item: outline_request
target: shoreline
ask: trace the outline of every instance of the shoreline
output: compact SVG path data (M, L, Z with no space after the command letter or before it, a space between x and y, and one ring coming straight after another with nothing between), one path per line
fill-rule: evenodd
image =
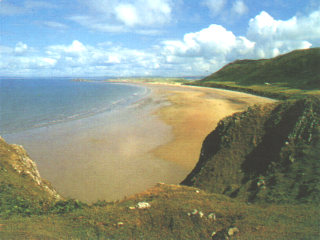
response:
M37 162L42 177L47 178L63 196L79 199L86 202L93 202L99 200L118 200L130 195L141 192L159 182L176 184L181 182L189 173L197 163L204 138L213 130L220 119L237 111L243 110L253 103L274 101L247 94L206 88L163 84L133 83L127 82L125 84L141 85L149 89L147 95L123 109L109 113L103 113L83 119L79 119L38 129L32 129L26 133L14 136L9 141L24 145L32 159Z
M275 100L267 98L234 91L202 87L181 85L165 84L145 83L141 85L149 86L153 91L154 94L162 96L169 104L158 109L153 113L168 125L171 126L173 137L169 142L163 144L152 150L152 153L155 157L178 164L182 167L190 172L198 162L203 141L208 134L213 131L221 119L234 113L245 110L248 107L255 104L264 104L274 102Z

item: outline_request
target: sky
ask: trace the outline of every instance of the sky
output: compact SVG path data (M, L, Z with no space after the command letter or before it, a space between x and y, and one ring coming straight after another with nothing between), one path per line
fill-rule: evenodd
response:
M205 76L218 70L226 64L239 59L250 59L271 58L298 49L305 49L313 47L320 47L320 0L143 0L0 0L0 76L79 77L84 76L96 77L162 76L169 77Z

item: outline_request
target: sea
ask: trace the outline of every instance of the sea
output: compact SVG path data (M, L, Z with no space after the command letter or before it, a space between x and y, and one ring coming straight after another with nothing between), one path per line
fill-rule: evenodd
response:
M137 101L147 95L149 90L145 87L127 84L122 84L106 82L99 79L93 79L89 82L83 81L75 81L71 78L0 78L0 135L4 135L22 132L28 130L88 117L101 113L125 107Z

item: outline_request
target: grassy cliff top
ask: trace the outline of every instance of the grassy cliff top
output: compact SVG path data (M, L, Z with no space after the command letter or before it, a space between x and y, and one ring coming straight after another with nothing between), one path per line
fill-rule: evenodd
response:
M47 181L41 178L36 166L34 162L31 160L22 146L7 144L0 136L0 217L7 217L12 215L19 214L26 216L36 212L41 212L48 206L61 198Z
M283 98L287 98L297 94L320 94L320 48L311 48L313 49L301 50L296 50L291 52L271 59L249 60L237 60L225 66L218 71L201 80L193 82L192 84L196 85L212 87L218 87L249 92L272 97L282 96Z
M6 219L0 219L0 238L7 239L151 239L210 239L213 232L217 233L234 226L240 231L236 236L227 239L317 239L318 233L317 226L319 211L316 206L304 205L287 206L283 205L266 206L250 205L243 202L235 201L223 195L213 194L194 188L174 185L160 184L144 192L119 202L98 202L90 206L82 206L69 210L65 210L60 202L61 210L57 213L42 214L25 217L16 216ZM71 205L69 201L65 206Z
M203 144L200 159L196 167L183 183L192 186L211 192L225 194L232 197L247 201L277 203L308 203L320 201L320 190L319 186L320 166L319 158L320 150L320 97L310 97L303 99L282 101L264 106L254 106L241 113L237 113L220 121L216 129L208 135Z

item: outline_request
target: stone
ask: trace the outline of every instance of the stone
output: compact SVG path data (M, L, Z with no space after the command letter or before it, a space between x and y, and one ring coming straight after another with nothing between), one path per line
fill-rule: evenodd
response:
M230 238L231 237L237 234L238 232L239 234L239 229L236 227L232 226L221 230L217 232L214 231L212 234L212 240L229 240Z
M216 216L215 213L211 213L208 215L208 219L216 221L214 220L216 220Z
M59 200L63 199L50 184L46 181L42 179L39 172L36 164L28 155L25 149L20 145L12 144L13 145L8 145L8 149L10 153L8 157L9 161L8 162L15 171L22 176L26 176L32 180L33 182L39 186L48 194L55 200ZM7 144L3 139L4 138L0 138L0 142Z
M198 210L196 209L195 208L192 212L192 215L197 215L198 214Z
M235 235L235 234L239 233L239 229L236 227L230 227L228 230L228 235L231 236Z
M139 202L136 206L136 208L141 209L147 209L151 207L151 205L149 203L145 202Z
M118 221L117 226L120 227L124 226L124 223L123 222L119 222Z

